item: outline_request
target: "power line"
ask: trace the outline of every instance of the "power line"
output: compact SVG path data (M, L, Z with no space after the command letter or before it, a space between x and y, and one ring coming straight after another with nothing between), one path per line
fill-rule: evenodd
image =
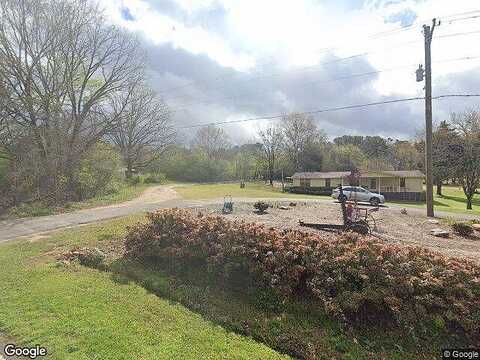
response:
M441 100L447 98L463 98L476 97L480 97L480 94L450 94L448 95L440 95L432 97L432 99L439 100Z
M464 32L450 34L446 34L433 37L436 39L443 38L444 38L460 36L467 35L475 34L480 33L480 30L474 30L476 31Z
M318 64L306 67L302 67L302 69L297 69L289 72L288 74L295 73L301 71L308 71L313 68L323 65L331 64L339 62L346 61L356 58L361 57L368 55L368 53L361 53L346 57L340 58L333 60L322 62ZM269 77L273 77L285 75L284 73L278 73L274 73L266 74L258 76L251 77L247 80L251 81ZM181 98L188 97L191 95L185 94L179 95L171 97L163 98L164 102L165 101Z
M274 73L266 74L258 76L251 77L244 81L252 81L272 77L289 75L301 72L309 71L313 71L317 67L338 62L351 60L357 58L382 52L382 50L377 50L375 51L365 52L338 59L327 61L314 65L293 70L287 73ZM469 35L477 33L480 33L480 29L479 31L465 32L450 34L441 35L434 38L445 38L458 36ZM165 101L193 97L189 94L184 94L165 98L162 99ZM183 105L187 105L197 103L202 103L211 101L211 99L204 99L206 100L192 98L194 99ZM420 39L414 41L410 41L397 44L392 46L402 47L400 46L410 45L413 43L421 43ZM212 90L219 90L224 88L228 85L224 85ZM387 48L389 51L393 48L390 44ZM220 100L224 99L223 96ZM229 97L233 99L233 96Z
M385 72L390 71L407 68L414 68L418 64L411 64L411 65L375 71L368 72L349 75L332 79L313 82L304 83L301 87L305 87L317 84L324 84L336 82L359 77L370 76ZM237 100L237 96L230 96L226 97L218 98L202 101L194 101L183 105L191 105L195 104L208 105L213 105L215 101L228 100ZM186 110L190 108L190 106L185 106L185 107L173 109L174 112ZM256 91L255 94L256 95L272 91L271 89L266 89L268 90Z
M419 64L410 64L396 67L372 71L361 73L352 74L331 79L325 80L313 81L302 84L301 88L304 87L314 85L323 84L346 80L353 78L363 77L370 76L386 72L396 71L397 70L416 67ZM189 105L200 104L209 105L219 101L230 100L237 100L239 96L224 96L222 97L212 98L204 100L197 99L183 104L184 106L180 108L173 108L172 111L181 111L189 109ZM451 59L446 59L433 62L435 63L445 63L449 62L470 60L479 59L480 55L476 55L474 56L467 56ZM259 90L255 91L255 94L259 94L266 93L272 91L272 89L268 89L264 90Z
M454 22L461 21L478 18L480 15L467 16L464 15L476 14L480 13L480 10L476 10L472 11L465 12L442 16L437 17L442 21L446 20L450 24ZM421 27L420 23L421 24L431 20L429 19L425 19L420 21L415 21L415 23L395 29L389 30L382 32L378 33L379 36L386 35L390 35L398 33L409 30L416 27ZM466 17L449 20L448 19L457 17L455 16L464 16Z
M300 115L309 115L327 112L330 112L343 110L359 108L374 106L383 104L387 104L403 102L421 100L424 98L422 97L412 97L410 98L396 99L378 102L369 103L343 106L316 110L297 113ZM208 123L199 124L181 127L177 127L180 129L200 127L207 126L212 126L228 124L245 122L261 120L268 120L279 119L285 116L283 113L278 115L265 116L250 118L224 121L220 122Z
M404 98L359 104L349 105L315 110L296 113L300 115L310 115L322 113L332 112L370 107L375 106L398 103L409 102L424 100L426 97L412 97L408 98ZM246 122L262 120L274 120L283 118L286 114L278 114L276 115L264 116L241 119L207 123L197 124L187 126L175 127L178 129L187 129L208 126L214 126L223 125ZM446 94L432 97L432 99L436 100L448 98L456 98L460 97L464 98L471 97L480 97L480 94Z
M418 23L416 24L412 24L401 28L373 34L367 37L367 39L377 39L383 37L388 36L396 32L400 32L413 29L411 28L419 27ZM186 84L170 88L164 89L158 92L160 94L171 91L175 91L183 89L194 85L199 83L205 83L205 81L198 81L194 80ZM480 15L471 16L450 20L449 23L471 19L475 19L480 17ZM449 15L441 18L448 18L462 15L466 15L480 12L480 10L473 11L455 14ZM367 55L373 53L371 52L369 53L365 53L354 55L353 56L337 60L340 61L346 60L348 59ZM228 75L220 76L212 80L214 81L219 81L226 78L237 75L235 74ZM330 51L340 48L338 47L332 47L328 48L320 49L317 53ZM413 42L408 42L406 44L410 44ZM322 64L318 64L314 66L321 65Z

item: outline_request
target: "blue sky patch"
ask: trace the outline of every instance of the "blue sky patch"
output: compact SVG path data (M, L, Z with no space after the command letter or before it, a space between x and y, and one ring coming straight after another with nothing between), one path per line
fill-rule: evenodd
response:
M413 24L417 17L417 15L413 10L409 9L406 9L400 12L390 15L390 17L385 21L393 23L396 22L400 22L401 26L404 27L409 26Z
M121 14L122 18L128 21L135 21L135 18L131 13L130 9L127 7L123 6L121 9Z

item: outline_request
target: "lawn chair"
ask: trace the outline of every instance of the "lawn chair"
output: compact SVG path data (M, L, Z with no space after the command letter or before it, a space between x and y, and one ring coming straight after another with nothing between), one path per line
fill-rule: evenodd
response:
M225 195L224 198L224 200L222 212L224 214L231 214L233 211L233 200L231 195Z

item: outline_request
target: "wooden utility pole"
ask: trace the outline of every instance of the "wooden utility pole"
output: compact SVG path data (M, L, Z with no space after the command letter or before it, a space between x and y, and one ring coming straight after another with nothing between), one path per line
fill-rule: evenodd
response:
M431 72L431 46L434 29L437 24L436 19L432 19L432 26L427 25L423 25L424 42L425 50L425 115L426 127L425 150L425 161L426 183L426 193L427 215L429 217L434 217L433 194L432 151L432 95Z

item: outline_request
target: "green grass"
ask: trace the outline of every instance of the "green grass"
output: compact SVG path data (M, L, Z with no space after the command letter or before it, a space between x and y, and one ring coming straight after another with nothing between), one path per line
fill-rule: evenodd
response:
M282 193L280 188L273 188L262 183L247 183L245 188L241 189L238 183L228 184L184 184L174 189L185 199L192 200L221 198L228 194L234 197L255 198L277 198L308 199L332 199L328 196L324 196L301 194ZM442 198L434 194L435 209L441 211L467 214L480 215L480 196L476 195L473 200L473 210L466 210L466 200L463 191L460 187L444 186ZM387 201L387 205L391 204L408 207L425 208L425 204L421 203L404 201Z
M117 192L107 195L102 195L89 199L79 202L74 202L69 204L68 209L75 210L98 207L103 206L115 204L125 202L134 199L140 195L144 191L149 187L153 186L157 186L160 184L138 184L136 185L125 185L120 188Z
M304 300L284 301L271 291L260 290L242 278L236 283L226 283L219 278L209 275L195 267L183 268L181 272L173 271L165 264L142 264L121 259L112 264L111 269L120 283L127 283L133 281L160 296L176 301L229 330L250 336L280 351L301 359L369 359L373 358L392 359L429 359L435 356L433 352L442 345L429 343L430 347L425 349L397 331L392 329L388 330L367 326L362 329L351 330L347 332L341 329L338 324L327 317L317 304Z
M31 345L40 344L48 349L52 359L100 359L105 360L142 359L279 359L283 356L264 345L246 337L229 332L179 304L154 295L134 282L122 283L109 273L83 267L79 265L68 266L58 265L54 255L75 245L100 245L106 241L123 236L126 226L140 220L141 216L133 216L96 225L69 230L32 242L22 240L0 245L0 262L2 266L0 277L0 330L18 344Z
M40 202L37 202L29 204L21 204L15 207L9 209L4 218L17 218L34 217L57 214L79 210L116 204L131 200L137 197L149 187L159 185L157 184L138 184L136 185L124 184L114 193L106 195L101 195L82 201L68 203L62 206L48 206Z
M480 215L480 195L475 195L472 202L473 210L466 210L466 198L461 187L449 186L444 186L442 189L443 196L434 195L434 206L435 210L456 213ZM407 206L409 207L426 208L425 203L420 203L396 201L397 202L391 201L387 203Z
M221 198L226 195L231 195L234 197L257 198L293 198L291 199L306 198L316 199L323 198L331 198L327 196L297 194L283 193L280 188L272 187L263 183L246 183L245 188L241 189L239 183L220 183L218 184L185 184L174 189L185 199L191 200Z

